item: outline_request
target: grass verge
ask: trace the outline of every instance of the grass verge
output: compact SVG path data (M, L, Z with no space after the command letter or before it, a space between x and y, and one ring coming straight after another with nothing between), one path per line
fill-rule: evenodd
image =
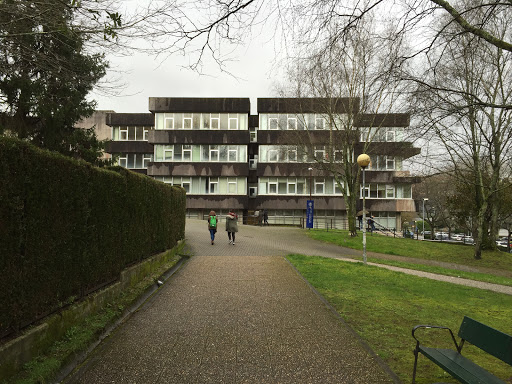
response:
M288 259L297 269L338 312L345 320L371 347L390 367L404 383L410 382L412 378L414 340L411 336L412 327L418 324L430 324L447 326L457 331L463 316L466 315L511 335L510 320L512 313L512 296L431 280L358 263L351 263L327 258L299 255L289 255ZM463 351L465 355L507 382L512 382L512 368L467 343ZM422 384L436 382L457 383L449 375L425 358L420 355L418 368L417 383ZM430 331L418 335L428 344L450 348L448 335L440 332Z
M412 239L396 238L384 236L376 234L371 235L367 233L367 251L385 254L408 257L418 259L430 260L476 267L487 268L510 272L512 278L512 255L499 251L488 251L484 250L482 253L482 259L478 260L474 259L474 247L461 244L451 244L439 242L420 241ZM354 249L362 250L362 235L355 237L351 237L348 231L338 230L312 230L307 232L307 235L316 240L327 242Z
M84 351L97 340L104 331L121 317L125 309L129 307L155 282L155 278L160 276L175 265L180 259L180 255L175 255L157 269L154 274L146 277L137 284L124 291L117 299L108 304L97 313L85 317L81 322L70 328L62 339L58 340L43 354L35 358L23 366L22 370L16 375L8 380L5 384L43 384L52 382L61 369L67 364L78 354Z

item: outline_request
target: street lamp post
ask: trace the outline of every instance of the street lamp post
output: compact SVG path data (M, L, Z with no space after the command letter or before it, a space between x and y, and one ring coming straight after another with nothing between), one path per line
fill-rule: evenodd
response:
M358 156L357 161L358 165L362 168L363 180L363 262L366 266L367 261L366 250L366 221L365 198L366 193L365 184L365 171L366 167L370 164L370 157L366 154L362 154Z
M423 206L422 210L423 214L423 237L425 240L425 201L428 201L428 198L423 198Z
M313 168L311 167L308 168L309 172L309 195L311 201L312 195L312 172Z

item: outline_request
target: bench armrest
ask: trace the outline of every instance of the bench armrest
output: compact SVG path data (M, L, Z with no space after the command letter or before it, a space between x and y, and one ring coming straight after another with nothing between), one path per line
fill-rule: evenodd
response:
M415 333L417 329L429 329L448 330L448 333L449 332L456 349L460 354L462 347L462 342L460 346L456 340L454 334L450 328L442 326L428 325L416 325L412 330L412 337L416 340L417 344L417 349L419 348L420 342L418 338L416 337Z

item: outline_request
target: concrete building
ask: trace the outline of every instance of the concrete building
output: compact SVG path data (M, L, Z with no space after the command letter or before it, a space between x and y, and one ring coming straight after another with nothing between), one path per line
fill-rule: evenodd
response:
M369 153L373 161L366 173L367 186L359 191L366 194L366 206L377 223L389 228L400 228L400 213L415 211L411 187L415 180L403 166L404 160L420 152L402 139L410 121L408 114L365 115L359 114L359 99L304 99L258 98L257 115L250 116L250 102L248 98L149 98L149 114L110 113L106 115L106 124L112 128L112 141L106 150L117 157L118 164L171 184L183 187L187 192L187 212L190 217L204 218L212 208L222 216L232 208L243 214L245 221L253 222L255 213L267 210L270 224L302 224L305 215L306 201L311 197L315 202L315 226L347 227L347 220L343 186L336 182L332 174L317 164L325 158L342 163L336 144L343 140L353 141L353 155L360 152L367 134L373 137ZM354 130L347 136L347 130L339 129L350 120Z

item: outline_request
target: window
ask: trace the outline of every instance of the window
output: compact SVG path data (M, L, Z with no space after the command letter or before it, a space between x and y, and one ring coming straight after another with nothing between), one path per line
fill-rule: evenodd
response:
M324 130L325 128L325 119L322 117L316 117L315 120L315 129L318 130Z
M249 187L249 196L252 197L256 197L257 195L257 189L258 191L257 187Z
M269 129L272 130L277 130L279 129L279 125L277 116L275 117L269 117Z
M293 116L289 116L287 119L287 129L290 130L297 130L297 118Z
M389 142L395 142L395 132L394 128L388 128L386 132L386 141Z
M174 146L170 145L165 145L163 151L163 160L166 161L172 161L173 159Z
M209 193L212 194L217 194L218 192L219 179L217 178L210 178L209 183Z
M210 148L209 155L210 161L214 162L218 162L219 160L219 146L217 145L211 145Z
M136 127L132 126L128 127L128 140L133 141L137 140L136 139Z
M251 130L250 133L250 142L257 142L257 131L255 130Z
M394 198L395 196L395 189L393 185L387 185L386 188L386 198Z
M288 152L288 161L291 162L297 162L297 150L295 149L289 149Z
M238 130L238 118L237 114L229 114L228 121L228 129L231 130Z
M143 161L142 166L143 168L147 168L149 164L149 162L152 162L153 160L153 154L144 154L143 157Z
M386 191L386 186L381 184L378 184L377 187L377 198L382 199L386 197L385 195Z
M339 163L343 162L343 152L340 150L335 150L334 153L334 162L339 162Z
M210 114L210 124L209 128L217 130L220 129L220 114Z
M315 192L313 193L318 194L324 194L325 192L325 179L321 179L315 178L314 182Z
M143 127L143 135L142 140L147 141L148 139L148 137L149 129L145 127Z
M188 180L184 180L182 181L182 185L181 185L184 189L186 193L189 193L190 191L191 185L191 181L190 179Z
M237 152L238 152L236 147L228 147L228 162L236 162L237 160Z
M128 127L124 127L126 128L120 128L119 131L119 140L128 140Z
M237 183L236 179L228 179L228 194L236 194L237 192Z
M117 161L119 166L127 168L127 154L120 154Z
M183 161L191 161L192 157L192 146L190 145L183 145L182 153L182 157Z
M271 162L277 162L278 160L278 150L274 149L268 151L268 161Z
M370 198L370 186L365 186L364 189L362 185L360 189L360 193L361 199L364 195L365 198Z
M165 121L164 129L174 129L174 117L167 117L166 116Z
M336 180L333 180L333 186L334 194L341 195L343 195L343 188L337 183Z
M394 157L388 156L386 156L386 170L394 170L395 168L395 161Z
M135 154L127 154L128 161L127 164L127 168L131 169L135 168Z
M314 148L314 155L315 159L319 160L323 160L325 157L325 147L321 146L318 146Z
M268 185L268 193L271 194L277 194L278 188L278 183L276 182L269 182Z
M190 113L187 113L183 114L183 129L192 129L192 114Z
M297 193L297 189L296 182L294 181L289 181L287 187L287 193L290 194L295 195Z

